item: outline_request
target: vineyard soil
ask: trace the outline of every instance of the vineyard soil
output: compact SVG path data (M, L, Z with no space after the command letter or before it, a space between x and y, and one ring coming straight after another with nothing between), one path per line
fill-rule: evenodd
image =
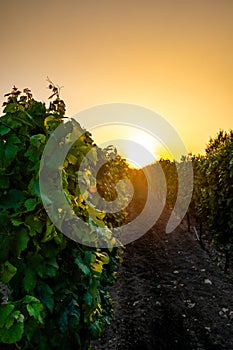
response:
M170 213L165 211L155 226L148 233L138 240L128 245L124 254L124 263L120 268L116 284L112 287L111 294L114 301L114 321L107 328L101 339L92 343L94 350L153 350L233 350L233 274L231 269L228 275L223 273L209 253L201 248L193 232L187 232L187 224L185 220L172 234L165 234L165 226Z

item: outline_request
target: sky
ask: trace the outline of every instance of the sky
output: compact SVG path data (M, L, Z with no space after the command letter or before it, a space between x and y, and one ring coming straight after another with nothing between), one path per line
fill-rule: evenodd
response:
M165 118L176 130L185 144L188 151L195 154L202 153L211 135L215 136L220 129L229 130L233 125L233 0L197 0L193 1L183 0L146 0L142 1L122 0L115 1L107 0L27 1L4 1L0 0L0 41L1 45L0 66L0 104L4 101L3 95L10 91L14 84L21 89L27 87L31 89L35 98L48 103L49 92L46 81L47 75L56 84L62 86L61 95L67 105L67 115L70 116L92 106L114 102L124 102L143 106L155 111Z

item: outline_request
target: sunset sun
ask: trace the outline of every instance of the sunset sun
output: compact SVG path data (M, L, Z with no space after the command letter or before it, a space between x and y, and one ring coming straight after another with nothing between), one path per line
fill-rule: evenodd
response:
M132 126L124 125L114 125L108 126L103 125L103 126L90 130L98 146L104 148L111 144L115 146L118 152L122 157L126 159L130 166L138 167L142 167L152 163L162 157L169 157L169 153L159 140L158 140L148 132Z

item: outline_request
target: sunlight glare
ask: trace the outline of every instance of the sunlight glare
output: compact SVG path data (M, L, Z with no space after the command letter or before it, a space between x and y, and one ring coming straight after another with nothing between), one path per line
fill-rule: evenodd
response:
M102 148L112 145L116 147L119 154L124 158L125 158L131 167L139 168L145 166L154 162L160 159L161 157L166 158L170 158L169 153L159 140L158 140L148 132L130 125L121 125L113 124L111 125L102 125L94 128L90 130L97 145ZM139 153L139 149L144 149L143 155ZM139 157L139 161L135 161L135 157ZM134 147L138 145L140 148Z

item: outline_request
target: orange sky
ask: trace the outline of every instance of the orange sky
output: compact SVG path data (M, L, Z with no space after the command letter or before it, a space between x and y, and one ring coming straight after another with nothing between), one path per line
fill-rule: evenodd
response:
M166 0L161 1L103 0L32 1L23 0L19 2L13 0L0 4L0 34L1 42L0 69L0 98L3 103L3 94L9 91L14 83L19 88L30 87L36 98L46 101L49 94L46 81L47 74L56 83L63 86L62 97L67 105L67 114L71 115L85 108L98 104L113 102L126 102L145 106L156 111L169 121L179 133L189 151L195 153L202 152L210 136L214 136L220 128L227 130L233 127L233 0L180 1Z

